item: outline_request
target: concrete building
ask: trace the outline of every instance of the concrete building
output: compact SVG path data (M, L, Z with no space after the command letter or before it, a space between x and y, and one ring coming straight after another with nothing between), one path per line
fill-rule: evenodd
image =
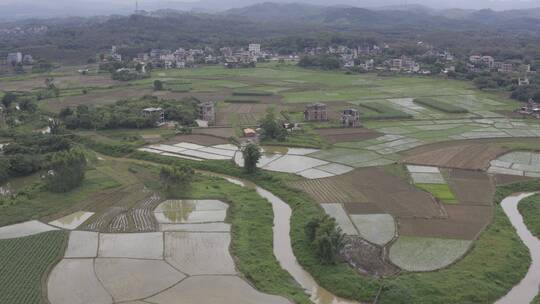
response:
M199 105L199 119L206 121L210 124L214 124L216 115L215 110L215 103L210 101L208 102L204 102Z
M165 119L164 110L161 108L155 108L151 107L153 108L146 108L142 110L142 114L144 118L153 117L155 120L155 125L158 126L162 125L165 123Z
M9 53L6 60L7 62L7 64L15 65L23 62L23 57L22 53L18 52L14 52L16 53Z
M322 103L316 103L306 106L304 113L304 117L306 121L324 121L328 120L327 111L327 105Z
M503 63L500 65L500 69L499 67L498 72L505 73L512 73L513 71L513 64L509 63Z
M253 54L260 54L261 52L261 48L260 44L249 44L248 49L249 52Z
M26 64L33 64L34 62L34 60L32 56L33 55L27 54L23 56L23 63Z
M341 112L341 122L344 127L356 127L360 126L360 119L358 110L350 108L346 109Z
M519 78L518 81L518 86L523 86L530 85L530 82L527 76L523 77L525 78Z

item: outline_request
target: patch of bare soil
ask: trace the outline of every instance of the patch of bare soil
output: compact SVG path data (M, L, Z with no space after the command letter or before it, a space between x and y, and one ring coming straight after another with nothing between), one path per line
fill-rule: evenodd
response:
M399 268L387 261L383 249L366 241L359 237L351 236L347 236L345 242L344 248L340 252L341 257L350 265L362 274L380 277L386 277L394 275L399 272Z
M326 178L316 180L317 185L310 181L301 183L295 183L296 187L301 189L307 193L318 202L339 202L344 203L348 211L360 211L367 206L369 206L369 210L375 210L391 214L397 217L411 217L436 218L444 216L444 212L442 208L431 195L418 189L407 182L391 174L380 168L360 168L342 175ZM365 205L370 202L371 205Z
M495 192L495 188L490 178L487 173L480 171L476 171L457 169L450 169L448 172L448 183L453 192L460 204L484 205L491 206L493 202L493 196Z
M208 128L196 128L192 129L192 133L194 134L203 135L209 135L217 137L219 137L227 139L231 137L235 136L235 132L234 128L226 127L210 127Z
M446 205L445 208L448 215L448 219L432 219L410 218L398 218L398 225L399 235L429 237L434 237L473 240L480 234L491 221L493 214L493 210L492 206L465 205Z
M437 143L421 146L402 153L403 156L401 161L404 163L435 166L449 168L454 168L476 170L484 170L488 168L490 161L511 150L504 147L505 143L518 141L522 143L531 141L536 143L540 140L533 138L523 138L517 139L509 138L507 139L488 139L466 140Z
M525 181L533 179L532 177L520 176L514 175L498 174L494 174L493 178L495 182L496 186L502 186L517 182Z
M174 144L182 142L187 142L205 146L224 144L228 143L228 141L220 137L213 136L209 135L203 135L192 134L188 135L178 135L167 141L166 140L166 144Z
M371 129L363 128L331 128L327 129L318 129L314 130L329 144L333 144L341 142L347 142L354 141L371 139L379 137L383 135L383 134Z

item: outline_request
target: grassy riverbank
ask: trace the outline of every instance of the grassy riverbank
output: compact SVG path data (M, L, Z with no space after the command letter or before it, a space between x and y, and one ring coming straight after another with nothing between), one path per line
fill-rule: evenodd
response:
M540 238L540 194L536 194L521 201L518 206L519 211L523 217L526 225L533 235ZM533 300L532 304L540 304L540 294Z
M273 254L273 214L271 205L253 190L235 185L220 178L204 176L198 176L194 182L191 190L185 193L185 198L210 199L208 198L218 199L229 203L229 218L232 225L232 252L238 268L242 274L260 290L270 294L280 295L291 299L298 303L308 304L310 302L303 289L299 287L289 273L283 270Z

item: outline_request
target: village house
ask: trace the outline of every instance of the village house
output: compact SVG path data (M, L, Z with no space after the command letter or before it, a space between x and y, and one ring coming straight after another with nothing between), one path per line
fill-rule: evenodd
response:
M540 118L540 103L535 102L531 97L528 102L526 106L522 107L521 108L519 112L523 114L535 116L536 118Z
M152 108L146 108L142 110L142 116L146 118L151 117L155 119L155 124L156 126L160 126L164 124L165 122L165 116L164 111L163 109L158 107L156 108L150 107Z
M328 120L327 111L327 105L323 103L314 103L316 104L307 105L305 110L304 113L304 117L306 121L324 121Z
M530 85L530 82L527 76L523 77L525 78L519 78L518 81L518 86L523 86Z
M23 57L22 53L18 52L14 52L16 53L9 53L7 56L7 64L16 65L20 63L22 63Z
M260 44L249 44L248 49L248 51L254 55L259 55L261 52L261 48Z
M206 121L210 124L216 123L215 122L215 103L210 101L208 102L204 102L199 105L199 119Z
M402 68L403 64L403 60L398 58L399 59L392 59L391 62L391 70L396 71L400 71Z
M347 127L356 127L360 126L360 118L358 110L351 108L347 109L346 109L341 112L341 120L342 126Z
M33 64L34 62L34 60L32 56L33 55L27 54L23 56L23 63L29 65Z
M503 73L512 73L513 71L513 64L509 63L501 63L499 69L498 67L498 72Z

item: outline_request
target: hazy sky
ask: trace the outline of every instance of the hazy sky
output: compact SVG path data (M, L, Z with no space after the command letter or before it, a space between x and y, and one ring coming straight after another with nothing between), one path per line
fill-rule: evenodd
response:
M139 8L145 10L152 10L168 8L184 10L222 11L231 8L241 7L263 2L295 2L319 5L348 5L368 8L409 4L421 4L432 8L443 9L454 8L475 9L490 8L496 10L521 9L540 7L540 0L138 0ZM134 12L136 0L0 0L0 21L32 17L78 16L124 14Z

